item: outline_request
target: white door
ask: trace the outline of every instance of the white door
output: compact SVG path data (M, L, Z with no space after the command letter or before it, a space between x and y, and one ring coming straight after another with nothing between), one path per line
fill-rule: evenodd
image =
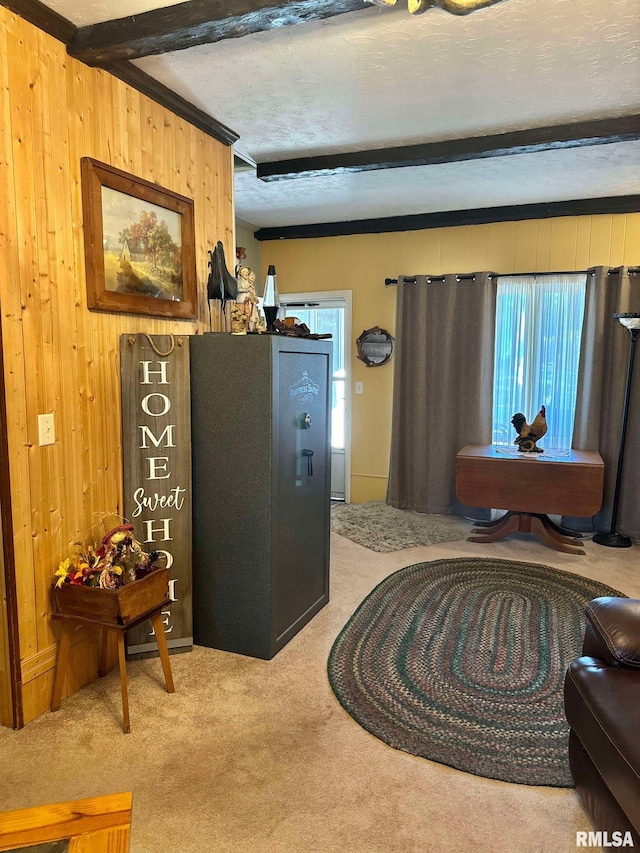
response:
M280 294L280 318L295 317L302 323L306 324L312 333L332 335L333 351L332 405L331 432L332 456L331 494L332 499L349 502L350 467L350 404L349 393L351 321L351 291L331 291L299 294Z

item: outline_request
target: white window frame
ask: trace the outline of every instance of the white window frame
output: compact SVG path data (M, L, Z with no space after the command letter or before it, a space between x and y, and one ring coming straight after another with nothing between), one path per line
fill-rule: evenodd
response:
M345 503L350 503L351 459L351 413L352 409L351 392L351 361L352 319L352 290L336 290L334 291L321 291L286 293L280 292L279 296L281 304L289 305L291 303L320 303L318 307L332 307L322 305L323 302L332 302L343 301L345 310L344 331L345 351L344 355L345 373L345 446L344 450L345 460Z

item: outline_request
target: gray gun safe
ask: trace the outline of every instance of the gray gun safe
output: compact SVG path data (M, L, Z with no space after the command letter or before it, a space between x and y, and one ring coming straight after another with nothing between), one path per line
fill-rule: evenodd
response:
M332 342L273 335L236 336L224 333L209 333L190 338L193 482L193 601L194 643L265 659L271 658L329 601L330 473L330 423L332 376Z

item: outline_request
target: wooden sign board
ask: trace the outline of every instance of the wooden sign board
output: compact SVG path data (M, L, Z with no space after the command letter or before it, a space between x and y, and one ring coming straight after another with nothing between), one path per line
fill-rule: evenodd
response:
M192 611L192 525L191 436L189 339L186 335L122 335L120 340L124 486L124 516L135 528L135 534L146 552L159 551L170 571L170 608L162 614L169 650L189 651L193 644ZM157 654L157 647L150 621L127 632L128 656Z

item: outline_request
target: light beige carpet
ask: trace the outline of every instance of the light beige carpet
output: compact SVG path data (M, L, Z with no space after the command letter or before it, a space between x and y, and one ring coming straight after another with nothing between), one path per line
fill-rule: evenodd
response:
M576 831L590 829L573 790L521 786L473 776L390 748L356 724L334 698L326 676L326 659L336 635L362 599L389 573L410 563L456 556L493 556L542 563L600 580L634 597L640 597L640 577L637 572L638 549L618 551L586 543L586 557L560 554L522 536L489 546L461 541L379 555L333 534L331 603L270 663L203 648L172 658L177 693L165 694L158 660L129 662L132 734L121 734L119 680L115 672L66 700L57 714L46 714L19 732L0 729L0 809L10 809L125 790L133 790L132 853L445 853L576 853Z

